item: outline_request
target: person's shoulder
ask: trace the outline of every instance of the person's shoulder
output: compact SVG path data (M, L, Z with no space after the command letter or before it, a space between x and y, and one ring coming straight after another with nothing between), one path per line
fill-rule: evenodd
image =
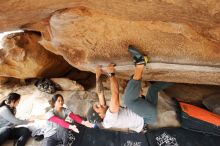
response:
M1 108L8 108L6 107L8 106L4 105L0 107Z
M120 111L120 110L117 112L110 112L112 111L108 108L106 112L106 116L104 117L108 117L118 115L118 114Z
M54 112L53 108L52 110L51 108L46 114L46 118L48 119L55 115Z
M46 115L54 115L55 113L54 114L54 109L50 109L50 110L46 112Z
M0 107L0 114L3 115L1 114L6 114L7 112L7 114L10 113L11 113L9 109L6 105L2 105L4 106Z
M109 108L106 112L106 114L103 120L102 125L106 128L110 128L111 127L117 122L118 118L118 112L114 113L111 112Z
M54 113L53 107L52 110L51 108L48 112L47 110L47 113Z
M7 106L5 105L4 105L0 107L0 111L9 110Z

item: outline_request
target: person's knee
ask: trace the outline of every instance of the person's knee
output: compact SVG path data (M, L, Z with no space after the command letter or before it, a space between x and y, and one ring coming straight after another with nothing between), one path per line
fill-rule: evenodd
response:
M31 134L31 131L27 128L23 128L23 132L29 134Z
M3 137L1 136L8 137L6 136L10 135L11 131L11 128L2 128L0 131L0 136Z
M0 131L0 144L5 142L7 140L11 133L11 128L1 128Z
M2 128L0 129L0 133L9 133L11 130L11 128L7 127Z
M58 137L62 138L61 139L65 138L64 139L68 137L69 130L60 126L57 130L58 130L57 133Z
M59 126L57 130L58 130L58 132L65 133L69 132L67 131L69 130L61 126Z
M68 136L69 132L69 130L68 129L64 129L63 132L64 135Z
M69 131L70 130L66 129L63 131L62 138L63 145L68 145L69 139Z
M27 137L31 136L31 131L27 128L23 127L21 128L20 128L22 135L25 135L23 136Z
M134 98L129 95L125 96L127 95L123 95L122 98L122 100L125 106L126 105L127 106L134 103L138 97L136 97Z

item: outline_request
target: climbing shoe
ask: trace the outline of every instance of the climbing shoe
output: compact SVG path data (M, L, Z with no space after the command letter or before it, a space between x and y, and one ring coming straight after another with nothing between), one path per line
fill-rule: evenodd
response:
M131 45L129 45L128 48L128 50L131 55L133 59L133 63L134 61L135 65L139 65L144 64L145 66L148 61L148 57L141 54L136 48Z

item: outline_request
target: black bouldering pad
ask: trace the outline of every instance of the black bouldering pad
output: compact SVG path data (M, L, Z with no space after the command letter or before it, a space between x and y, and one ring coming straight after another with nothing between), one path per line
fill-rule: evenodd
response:
M151 130L146 133L145 135L141 133L130 133L113 131L101 129L92 129L79 126L80 133L79 134L75 134L75 140L72 146L218 146L220 143L220 137L214 135L202 133L184 129L182 128L164 128L155 130Z
M149 146L148 143L148 142L145 135L141 133L125 133L121 132L120 135L120 142L119 146Z
M93 129L80 127L80 133L76 135L76 140L74 144L74 146L149 146L145 135L144 134L136 133L129 133L123 132L113 131L102 129Z
M162 128L164 129L160 129L149 131L150 132L146 133L146 136L150 146L216 146L220 145L220 137L218 136L211 135L192 131L181 128Z

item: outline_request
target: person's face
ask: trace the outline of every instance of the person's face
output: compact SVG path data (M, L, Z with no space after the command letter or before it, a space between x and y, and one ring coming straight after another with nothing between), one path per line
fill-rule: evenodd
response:
M16 108L20 101L20 99L19 99L15 101L12 101L9 106L13 108Z
M95 104L94 103L93 108L98 114L102 119L104 119L107 107L105 106L103 106L99 104Z
M62 98L62 97L59 96L56 101L55 103L55 107L58 108L63 107L64 102Z

